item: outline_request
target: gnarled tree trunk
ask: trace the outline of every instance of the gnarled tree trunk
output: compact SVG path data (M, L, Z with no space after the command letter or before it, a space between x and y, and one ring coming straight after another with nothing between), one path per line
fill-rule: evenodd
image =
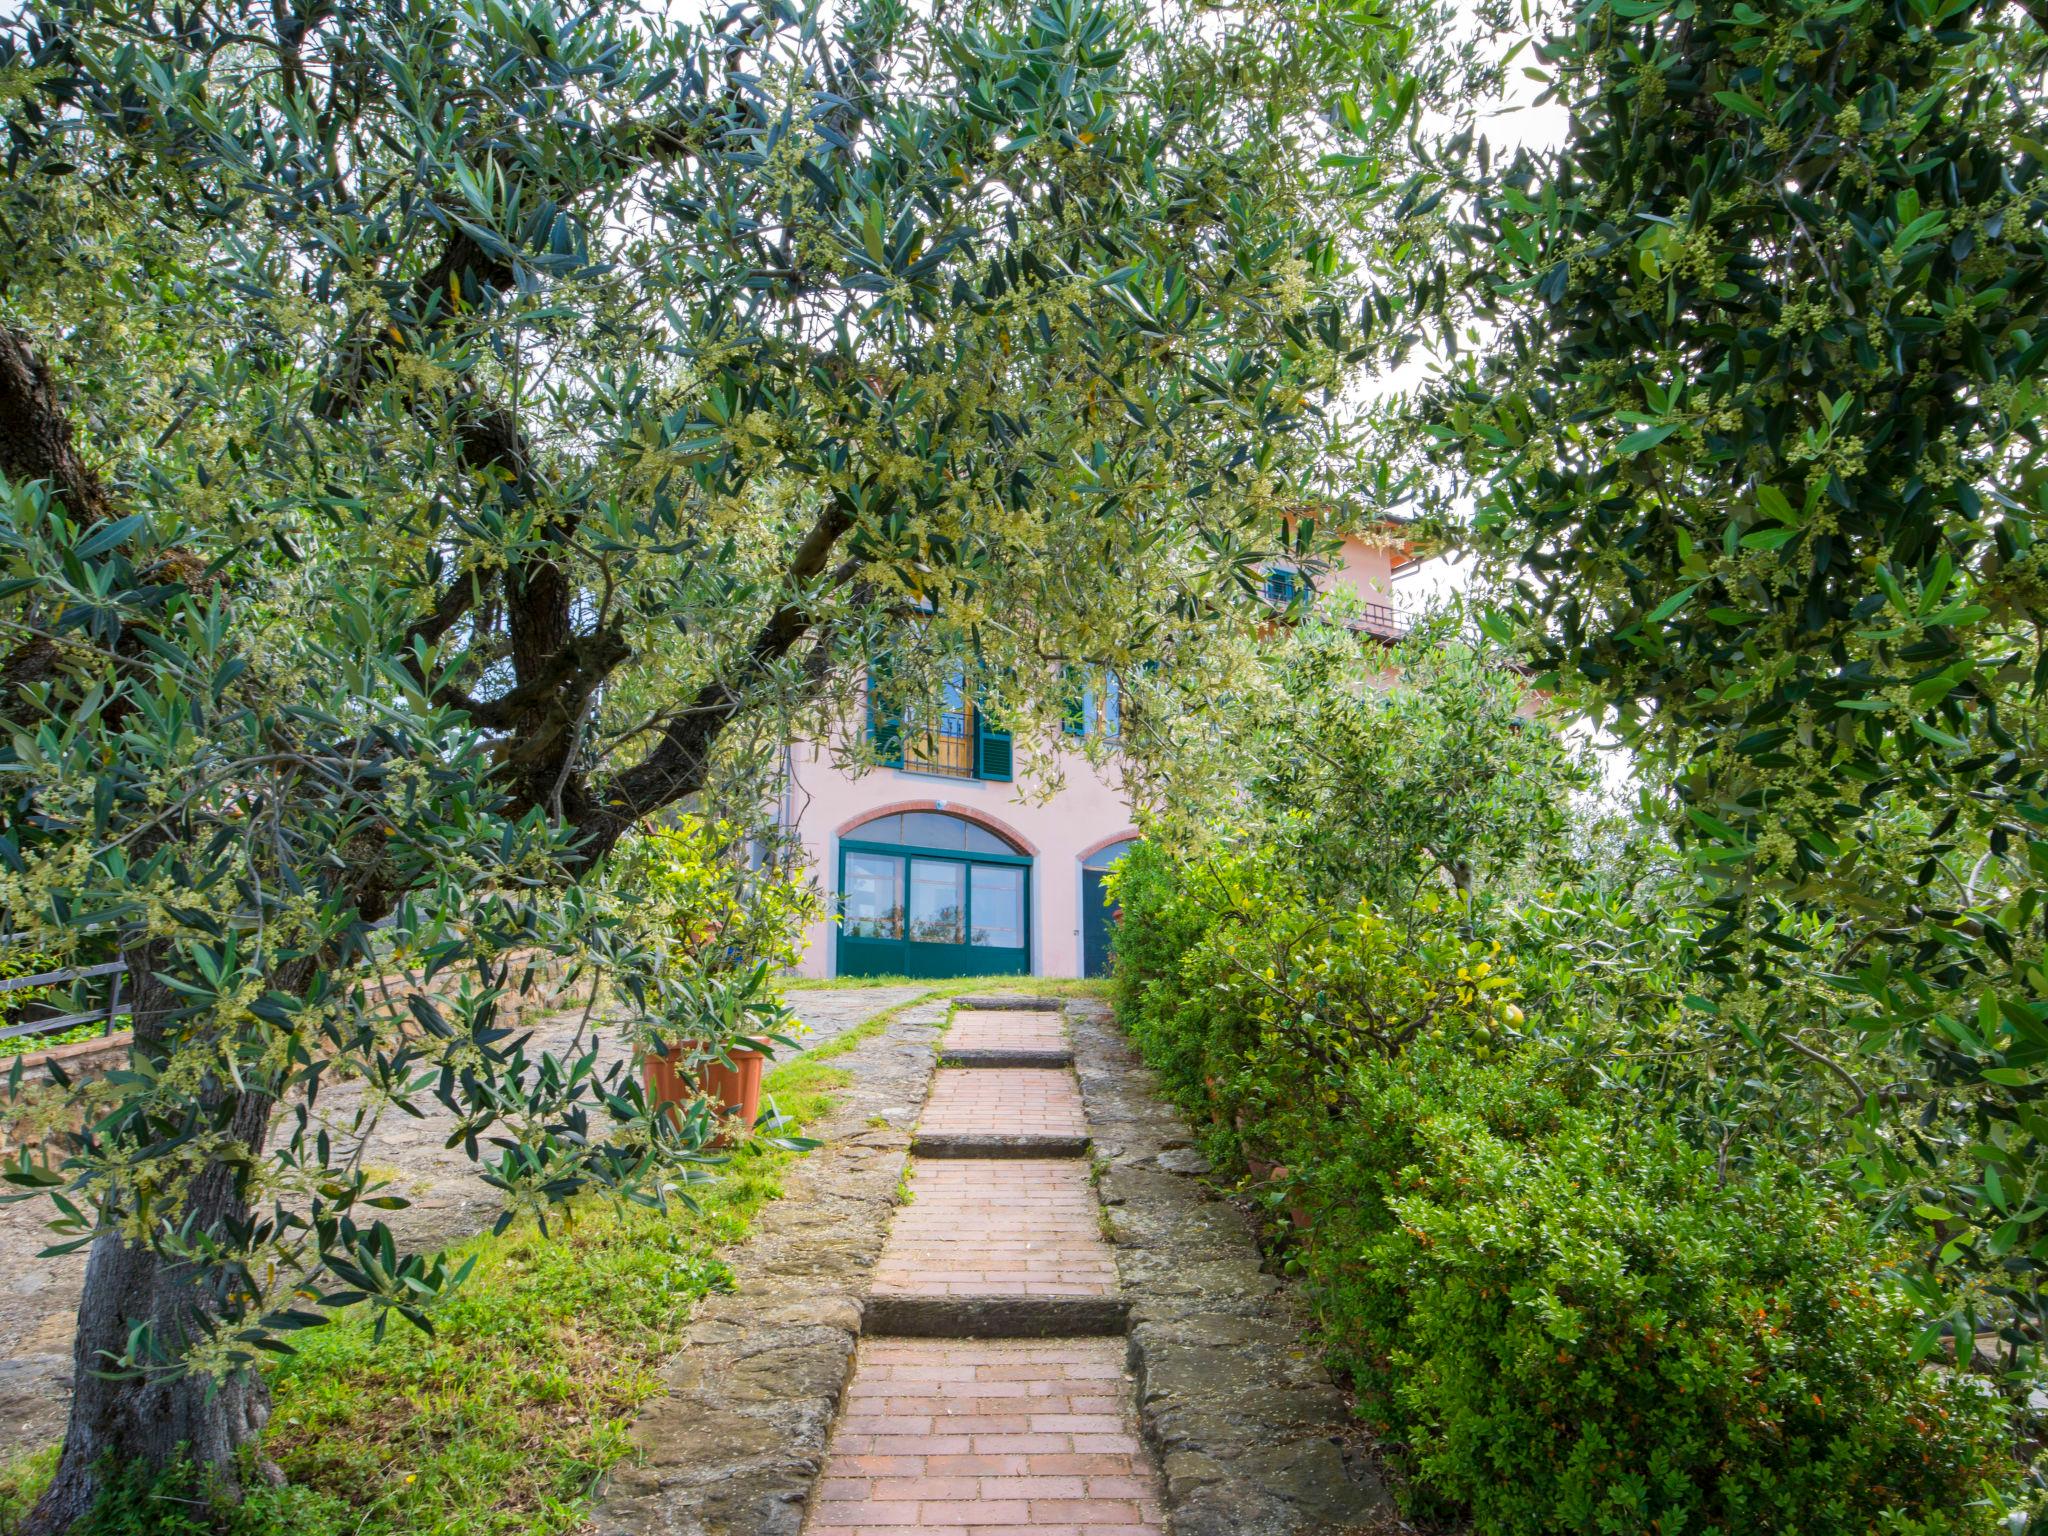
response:
M73 1393L64 1447L55 1477L26 1524L23 1536L56 1536L85 1514L99 1493L101 1470L141 1462L158 1468L182 1457L213 1472L228 1495L236 1493L237 1452L254 1441L268 1416L268 1389L253 1371L222 1381L199 1375L168 1375L142 1380L105 1374L129 1349L134 1329L146 1323L171 1354L207 1330L216 1314L201 1271L107 1232L91 1248L77 1317ZM214 1160L196 1178L185 1206L199 1231L217 1232L249 1215L243 1186L230 1164ZM151 974L151 956L130 960L137 1048L156 1049L176 996ZM228 1132L253 1155L259 1153L268 1131L273 1103L267 1096L218 1092L212 1107L229 1111Z

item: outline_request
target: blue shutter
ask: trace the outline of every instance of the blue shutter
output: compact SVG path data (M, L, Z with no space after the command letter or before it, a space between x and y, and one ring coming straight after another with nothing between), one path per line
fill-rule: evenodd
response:
M1295 597L1296 587L1296 573L1288 569L1276 567L1268 570L1265 576L1265 595L1271 601L1281 604L1291 603Z
M1113 739L1121 736L1121 686L1119 677L1113 669L1105 669L1105 691L1103 717L1103 727L1105 736Z
M975 760L975 775L978 779L1007 782L1013 779L1013 756L1010 732L991 729L977 709L975 716L976 741Z

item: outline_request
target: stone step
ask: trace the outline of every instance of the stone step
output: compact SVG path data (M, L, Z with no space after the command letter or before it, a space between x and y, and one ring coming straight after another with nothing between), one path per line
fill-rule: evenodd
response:
M1129 1329L1130 1303L1121 1296L1046 1296L992 1294L968 1296L874 1295L864 1303L862 1323L863 1336L952 1339L1057 1338L1123 1336Z
M1061 1014L1004 1009L954 1016L941 1046L941 1066L987 1069L1057 1069L1071 1066L1073 1060Z
M1063 1000L1051 997L987 995L971 995L951 999L953 1009L966 1011L985 1010L1009 1010L1058 1013L1063 1010Z
M909 1201L896 1212L865 1305L863 1327L868 1334L969 1338L1090 1336L1122 1333L1129 1319L1088 1168L1080 1161L1040 1158L1002 1161L918 1160L908 1182Z
M1081 1159L1091 1151L1092 1141L1086 1134L1066 1136L1057 1135L943 1134L928 1135L921 1132L913 1137L910 1149L914 1156L934 1160L1003 1160L1049 1158Z
M1049 1049L1011 1048L960 1048L944 1047L938 1062L943 1067L986 1069L1023 1069L1027 1068L1056 1069L1070 1067L1073 1062L1072 1052L1064 1047Z

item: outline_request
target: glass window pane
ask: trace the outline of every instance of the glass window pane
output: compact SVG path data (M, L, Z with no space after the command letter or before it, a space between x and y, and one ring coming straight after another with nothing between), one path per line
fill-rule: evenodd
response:
M976 947L1020 949L1025 946L1024 917L1024 870L1013 866L975 865L971 867L973 925L972 944Z
M842 931L845 937L860 939L901 939L903 929L903 860L895 857L848 853L845 858L844 920Z
M964 675L964 669L958 669L948 679L944 686L937 732L942 736L958 739L966 737L968 727L968 714Z
M1121 728L1121 685L1116 673L1110 670L1106 675L1103 727L1105 735L1111 738L1119 737Z
M909 938L915 942L953 944L965 943L965 884L966 866L955 862L912 859L910 865Z
M888 815L862 824L845 835L855 840L887 844L902 843L902 817L898 815Z
M962 822L965 832L965 846L969 852L1004 854L1013 854L1017 851L998 835L974 823Z
M934 812L911 812L903 815L902 841L914 846L950 850L963 850L967 846L965 834L967 823L956 817Z
M1084 867L1091 870L1109 870L1135 845L1136 839L1127 839L1104 848L1088 856L1084 862Z

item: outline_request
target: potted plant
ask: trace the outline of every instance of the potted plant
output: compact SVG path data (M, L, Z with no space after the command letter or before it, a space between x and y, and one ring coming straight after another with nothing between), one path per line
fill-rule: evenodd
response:
M701 1039L683 1039L648 1054L644 1062L645 1083L650 1102L670 1107L671 1119L677 1119L679 1106L701 1094L710 1101L715 1114L728 1123L715 1144L727 1145L759 1120L766 1052L747 1044L733 1043L720 1049Z

